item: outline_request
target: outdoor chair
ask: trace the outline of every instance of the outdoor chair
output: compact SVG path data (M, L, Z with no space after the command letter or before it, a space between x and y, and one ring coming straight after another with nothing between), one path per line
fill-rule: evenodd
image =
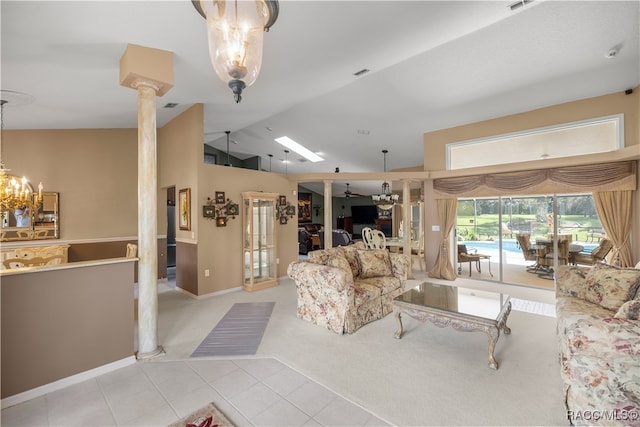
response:
M572 260L574 264L593 265L597 262L604 260L613 247L613 244L611 240L604 238L600 240L599 245L590 252L586 253L581 252L574 254Z
M523 254L525 261L537 261L537 257L536 250L531 247L530 234L526 233L520 233L516 235L517 242ZM537 269L538 265L534 263L525 267L529 271Z
M462 274L462 263L469 262L469 276L471 276L472 270L472 262L476 262L476 269L481 270L479 265L481 257L473 250L475 252L470 252L464 244L458 244L457 247L458 248L457 253L457 260L459 265L458 270L458 274Z

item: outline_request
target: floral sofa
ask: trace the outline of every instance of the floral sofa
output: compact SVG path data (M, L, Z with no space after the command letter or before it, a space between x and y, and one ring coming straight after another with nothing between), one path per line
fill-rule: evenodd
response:
M556 308L561 362L561 374L564 384L565 402L569 422L574 425L640 425L640 322L638 318L640 311L640 269L622 269L599 263L592 267L560 266L557 272Z
M310 252L308 260L292 262L288 267L288 276L295 281L297 292L297 316L339 334L350 334L369 322L382 318L393 310L392 300L403 292L403 285L407 278L410 261L409 256L384 250L366 249L361 241L353 245L338 247Z

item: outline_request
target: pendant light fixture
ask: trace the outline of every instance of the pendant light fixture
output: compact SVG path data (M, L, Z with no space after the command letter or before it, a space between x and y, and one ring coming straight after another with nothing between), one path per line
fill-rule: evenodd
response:
M388 182L384 181L382 185L382 192L371 196L374 204L383 211L387 211L391 209L398 201L399 195L391 193L390 186ZM386 172L386 155L389 151L385 149L386 150L382 150L384 161L383 165L385 174Z
M219 78L228 83L233 92L236 103L240 103L242 91L255 82L260 71L262 61L263 39L264 32L268 32L277 19L279 11L279 4L277 0L192 0L194 7L207 21L209 52L213 66Z

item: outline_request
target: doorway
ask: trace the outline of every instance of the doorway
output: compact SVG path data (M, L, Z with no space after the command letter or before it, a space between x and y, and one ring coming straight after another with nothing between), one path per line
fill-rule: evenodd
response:
M167 280L175 279L176 275L176 224L175 201L175 187L167 187L167 234Z

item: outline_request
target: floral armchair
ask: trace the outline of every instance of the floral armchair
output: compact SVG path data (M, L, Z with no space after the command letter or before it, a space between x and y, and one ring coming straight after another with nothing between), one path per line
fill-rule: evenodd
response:
M310 252L308 260L292 262L288 268L288 275L295 281L297 293L297 316L339 334L351 334L364 325L387 315L393 310L392 300L403 292L403 285L407 278L410 262L409 254L390 253L386 250L366 249L361 241L353 245L345 246Z

